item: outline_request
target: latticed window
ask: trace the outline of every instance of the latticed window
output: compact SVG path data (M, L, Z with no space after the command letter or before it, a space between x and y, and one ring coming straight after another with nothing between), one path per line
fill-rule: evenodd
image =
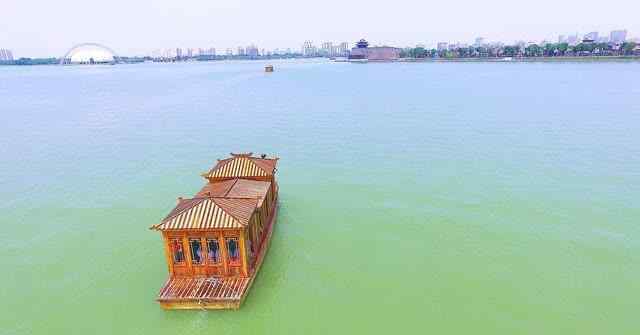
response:
M220 252L219 243L217 239L207 239L208 257L209 262L214 264L220 262Z
M190 247L191 251L191 255L192 263L195 264L201 264L202 262L202 247L200 239L195 239L195 238L189 240Z
M170 244L172 251L173 256L173 260L175 264L179 264L184 262L184 252L182 242L178 239L170 239Z
M232 237L234 238L228 238L226 239L228 255L229 259L231 262L235 262L239 260L239 249L238 238Z

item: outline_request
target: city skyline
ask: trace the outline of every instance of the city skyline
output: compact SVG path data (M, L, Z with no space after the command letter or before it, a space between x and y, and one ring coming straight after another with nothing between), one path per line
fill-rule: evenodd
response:
M121 56L126 56L160 58L188 58L196 56L214 57L219 55L234 56L245 56L252 57L268 55L282 55L295 53L305 56L323 56L332 57L346 56L350 48L355 45L357 41L346 42L328 41L315 42L311 40L305 40L300 47L286 47L271 49L260 47L255 43L251 43L246 46L239 46L231 48L222 48L214 46L196 47L171 47L155 48L136 55L117 53ZM445 41L419 42L407 45L400 45L392 43L371 43L380 46L384 45L405 48L420 47L428 49L440 50L455 47L461 47L487 45L527 45L536 44L543 45L549 43L566 43L574 45L584 40L590 40L601 43L606 42L620 43L626 41L640 42L640 38L630 35L628 29L617 29L609 32L593 31L585 33L558 34L556 39L529 40L519 39L511 41L500 41L478 36L468 41ZM23 55L13 56L13 49L2 49L0 60L8 60L10 54L12 58L31 58L31 55ZM56 59L59 55L46 55L41 58L51 57Z
M501 0L491 0L480 3L474 2L428 4L415 0L403 0L389 4L354 2L345 3L331 0L316 4L304 4L289 0L281 0L265 3L249 0L223 3L200 0L190 0L178 3L165 0L132 3L122 0L114 0L97 11L78 0L71 0L64 5L42 1L27 3L12 1L4 5L0 17L0 46L13 51L14 55L33 57L60 56L73 45L84 42L95 42L107 45L124 55L144 55L155 49L175 47L192 48L214 47L219 50L233 49L253 43L264 49L300 48L302 41L311 40L319 45L325 41L347 41L353 43L362 37L381 45L409 46L421 43L436 43L442 41L471 41L480 35L494 41L535 40L556 40L558 33L570 34L597 31L602 33L623 28L631 32L640 32L640 25L635 14L640 8L633 0L618 1L615 6L589 6L583 1L572 0L560 3L544 0L527 7L516 7Z

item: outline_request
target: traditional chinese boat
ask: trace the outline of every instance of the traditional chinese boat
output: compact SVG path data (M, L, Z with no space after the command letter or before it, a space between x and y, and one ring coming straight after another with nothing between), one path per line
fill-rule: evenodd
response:
M278 206L278 186L275 179L275 175L278 158L254 157L252 153L240 154L231 153L231 157L218 161L212 169L202 175L208 181L193 198L178 198L175 208L159 223L149 228L162 232L169 275L159 293L157 299L163 309L236 309L241 306L260 268L268 248L276 218Z

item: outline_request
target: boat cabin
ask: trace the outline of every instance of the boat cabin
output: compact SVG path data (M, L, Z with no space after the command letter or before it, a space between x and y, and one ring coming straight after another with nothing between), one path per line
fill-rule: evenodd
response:
M202 176L208 181L192 198L178 198L175 208L160 222L150 228L162 233L169 275L169 279L161 291L158 299L164 308L229 308L229 292L238 306L252 280L261 263L271 230L276 204L278 187L275 180L277 158L255 157L250 153L244 154L232 154L230 158L219 160L213 168ZM208 285L213 292L199 295L194 298L190 295L195 288L180 293L178 286L189 286L189 283L200 286ZM225 292L224 285L230 286ZM220 291L216 294L216 285Z

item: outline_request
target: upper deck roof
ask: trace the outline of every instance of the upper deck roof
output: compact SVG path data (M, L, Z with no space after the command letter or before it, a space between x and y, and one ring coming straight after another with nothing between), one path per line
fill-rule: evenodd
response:
M252 157L253 153L247 153L237 154L231 153L232 157L218 161L216 165L208 172L202 175L206 178L210 179L227 178L250 177L267 177L272 176L275 172L278 158L264 158Z
M162 222L150 228L158 230L175 230L194 229L199 230L229 228L241 228L247 225L256 208L261 207L271 186L271 181L259 181L235 178L230 180L226 180L207 184L191 199L179 199L178 203Z
M235 179L226 180L212 183L207 183L196 195L196 197L217 197L240 198L254 198L258 200L257 206L260 207L265 199L272 183L268 181L259 181L235 178Z
M212 183L208 183L202 187L202 188L196 195L196 197L225 197L229 192L233 186L234 186L238 179L231 179L229 180L219 181Z
M258 200L257 206L260 207L264 201L268 193L269 189L271 185L271 182L249 180L243 179L237 179L236 183L232 187L227 194L227 197L250 198L254 198Z

